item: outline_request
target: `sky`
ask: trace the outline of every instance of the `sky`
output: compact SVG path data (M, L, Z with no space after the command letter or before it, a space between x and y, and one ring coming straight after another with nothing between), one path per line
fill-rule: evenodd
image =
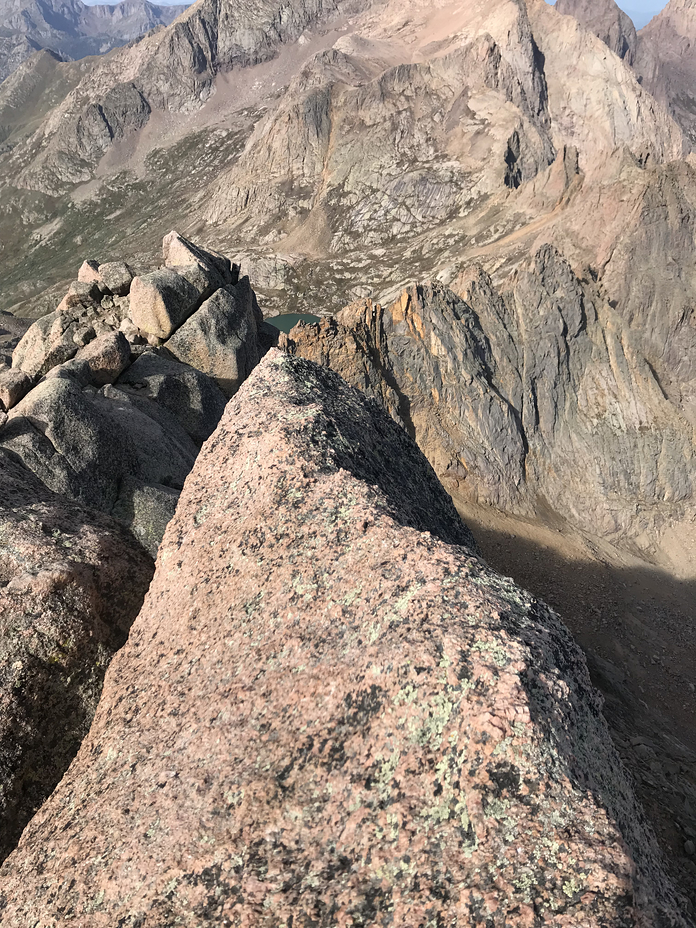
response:
M619 3L620 8L629 15L633 21L637 29L641 28L666 5L665 3L656 3L655 0L629 0L629 3Z

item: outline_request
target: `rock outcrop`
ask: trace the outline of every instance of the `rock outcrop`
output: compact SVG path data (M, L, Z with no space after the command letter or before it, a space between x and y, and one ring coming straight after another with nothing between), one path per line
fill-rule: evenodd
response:
M244 277L237 286L217 290L167 341L167 349L178 359L211 376L228 398L232 396L260 359L261 345L255 334L263 329L263 317L248 279Z
M83 262L79 275L56 310L32 324L14 347L11 370L0 371L0 401L7 412L0 433L0 446L13 451L51 490L116 517L127 524L153 555L200 446L213 432L229 399L264 353L263 320L247 278L239 281L237 271L225 257L205 251L172 232L164 241L164 259L188 260L177 272L167 267L137 277L124 262ZM163 296L161 306L169 305L169 315L143 312L143 293L157 290L154 283L170 275L182 284L174 312ZM161 336L173 335L172 351Z
M152 560L125 528L110 518L50 492L15 456L0 448L0 859L4 858L16 844L24 826L60 780L88 730L99 698L104 674L114 652L123 645L129 629L140 608L153 572Z
M693 59L693 45L696 40L696 3L692 0L669 0L665 7L640 31L635 63L635 67L644 85L657 99L666 104L687 135L693 147L696 143L696 66Z
M603 300L591 281L581 282L554 248L546 246L499 291L479 267L463 273L448 288L438 283L409 288L389 307L362 301L348 307L334 319L296 327L284 341L288 350L333 368L348 381L378 399L415 438L447 486L454 487L474 501L525 515L535 514L541 501L588 532L616 539L655 538L663 528L691 518L696 510L696 488L692 464L695 442L693 425L662 391L639 340Z
M556 0L555 7L556 11L564 15L571 15L596 35L617 55L632 66L635 60L637 41L636 29L630 17L612 0Z
M0 913L7 928L74 917L93 926L136 925L370 924L481 923L496 928L527 925L686 925L624 771L615 753L582 657L557 615L478 561L466 530L430 467L406 434L373 403L324 368L274 352L265 358L231 402L214 436L203 448L163 542L153 583L128 642L112 663L93 727L65 778L31 823L0 872Z

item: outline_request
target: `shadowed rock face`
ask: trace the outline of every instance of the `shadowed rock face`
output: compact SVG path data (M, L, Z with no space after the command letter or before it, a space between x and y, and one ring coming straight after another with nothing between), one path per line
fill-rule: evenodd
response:
M150 557L126 529L113 520L53 494L10 453L0 449L0 859L13 849L25 824L58 783L87 732L98 701L105 670L115 650L123 644L131 624L139 610L154 568Z
M637 40L636 30L630 17L620 9L614 0L557 0L554 7L559 13L573 16L601 39L608 47L629 64L634 64Z
M635 67L645 87L660 101L667 104L674 117L688 136L693 147L696 143L696 67L694 63L693 44L696 39L696 2L692 0L672 0L638 33L638 46L635 61Z
M88 913L89 926L246 925L421 924L425 919L462 924L570 926L685 924L608 733L580 652L555 614L477 560L469 535L421 453L379 406L313 363L270 352L231 401L216 434L205 444L163 543L153 584L126 646L112 663L97 717L76 761L0 873L0 913L8 928Z
M647 359L647 348L607 304L589 282L581 282L554 248L546 246L499 291L478 267L464 273L448 288L440 284L409 288L390 307L356 302L333 319L314 326L298 325L283 342L289 351L332 367L348 381L376 398L411 432L447 486L461 489L471 500L526 515L536 513L541 501L583 529L609 537L635 538L647 531L652 541L663 527L687 518L694 511L693 426L676 404L665 396Z

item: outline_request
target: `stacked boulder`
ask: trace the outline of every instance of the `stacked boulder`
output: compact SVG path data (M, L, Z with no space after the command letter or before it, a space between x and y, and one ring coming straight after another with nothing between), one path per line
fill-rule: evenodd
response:
M239 279L238 268L222 255L200 248L173 231L163 241L163 267L137 277L124 262L85 261L58 309L35 322L12 347L11 366L0 370L0 445L14 452L49 489L116 517L127 524L154 555L200 447L216 427L226 403L260 359L269 340L264 334L263 318L247 278Z

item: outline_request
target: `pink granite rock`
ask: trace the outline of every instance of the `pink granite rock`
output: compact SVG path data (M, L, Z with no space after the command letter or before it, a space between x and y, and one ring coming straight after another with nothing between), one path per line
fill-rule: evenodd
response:
M3 449L0 453L0 860L10 852L31 815L50 794L71 761L87 731L96 708L106 667L115 650L122 645L142 602L153 570L151 559L125 528L111 519L52 493L11 454Z
M116 332L109 332L93 340L77 352L76 359L85 361L89 366L92 382L97 385L102 385L115 382L131 361L131 350L130 345L126 337L120 330Z
M86 283L95 282L99 282L100 278L99 270L100 266L98 261L92 259L88 259L83 262L78 272L78 281Z
M79 928L182 926L483 926L487 928L685 925L676 900L608 732L581 653L556 615L477 559L470 537L429 465L410 439L380 408L323 367L272 351L241 387L198 459L160 549L155 578L126 646L113 661L91 731L62 783L26 829L18 848L0 869L0 917L4 928L69 924Z
M26 394L31 389L33 382L30 376L23 371L15 368L9 368L7 369L0 369L0 408L6 411L12 409Z

